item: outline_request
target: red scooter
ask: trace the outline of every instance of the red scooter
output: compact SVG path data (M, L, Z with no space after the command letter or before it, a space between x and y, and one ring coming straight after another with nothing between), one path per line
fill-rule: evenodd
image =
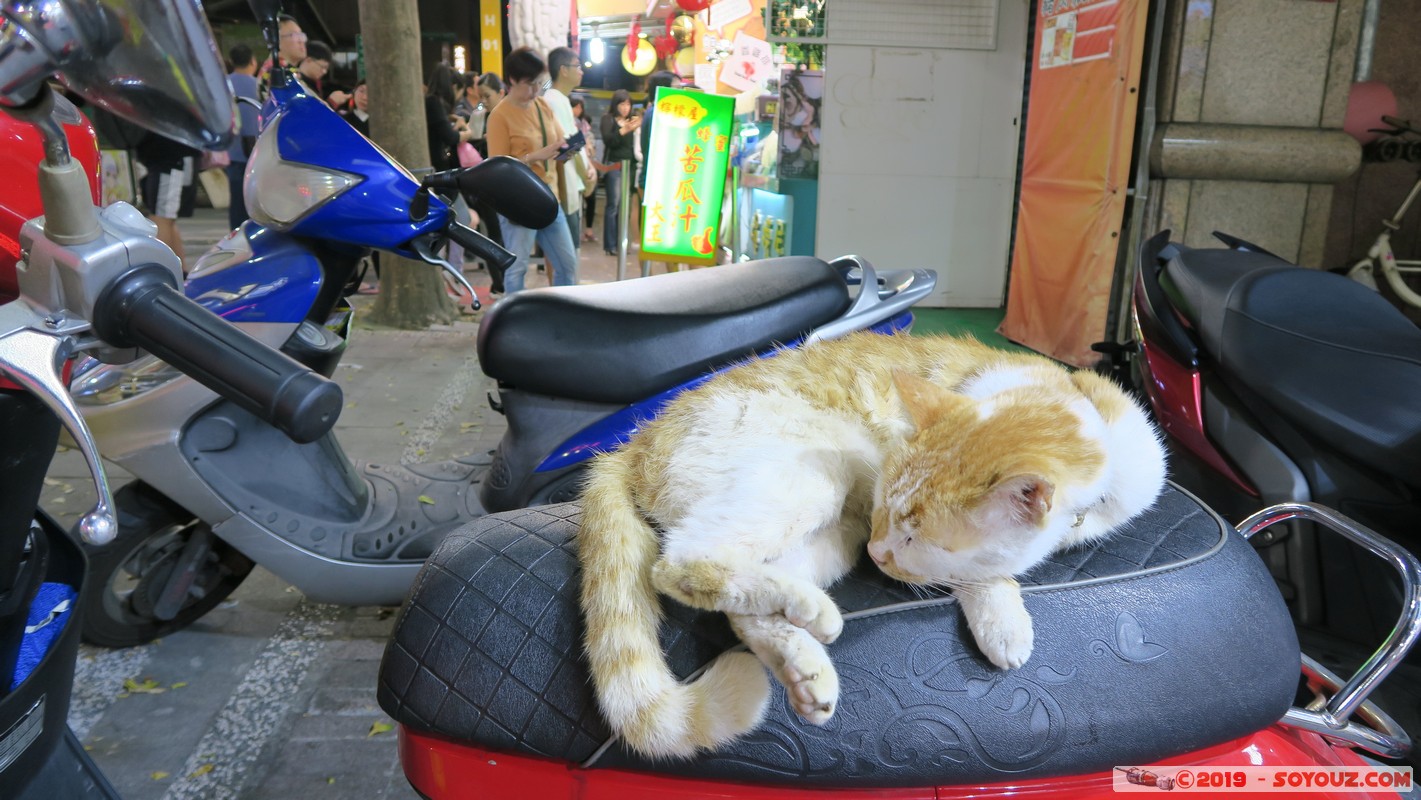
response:
M1133 295L1137 346L1126 349L1135 383L1148 399L1172 448L1171 476L1234 522L1259 505L1312 501L1343 512L1415 553L1420 544L1415 526L1421 518L1421 417L1416 410L1421 391L1421 330L1375 292L1333 273L1299 268L1250 243L1218 233L1224 248L1194 249L1170 243L1167 231L1142 244ZM1299 521L1262 535L1256 543L1289 604L1304 642L1341 660L1361 661L1403 608L1404 587L1372 559ZM1404 702L1393 703L1408 728L1419 723L1412 686Z
M399 725L402 766L412 786L425 798L803 798L833 796L932 798L1014 795L1105 797L1127 787L1186 788L1195 775L1209 775L1215 788L1242 788L1243 768L1270 767L1281 788L1301 786L1286 768L1366 767L1408 755L1412 742L1403 729L1366 699L1402 660L1421 632L1421 564L1411 553L1339 513L1304 501L1275 504L1231 526L1196 496L1172 485L1152 510L1096 546L1058 554L1023 578L1023 592L1036 629L1036 651L1019 670L997 671L978 653L951 596L924 599L866 564L832 590L847 619L844 634L830 648L843 685L839 710L822 729L798 720L779 687L763 725L743 740L689 761L651 762L622 747L600 718L581 651L580 579L575 552L580 509L575 502L485 517L450 535L426 564L408 599L382 663L378 698ZM1293 620L1267 564L1251 546L1301 523L1378 555L1398 572L1403 604L1380 649L1346 682L1301 653ZM662 641L673 669L687 679L736 642L723 618L665 600ZM1360 782L1335 794L1391 796L1410 776L1398 784ZM1171 436L1180 436L1174 417L1161 417Z

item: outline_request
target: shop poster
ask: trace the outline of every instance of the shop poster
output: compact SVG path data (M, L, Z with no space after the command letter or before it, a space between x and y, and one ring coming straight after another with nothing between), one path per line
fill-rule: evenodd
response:
M782 72L777 110L777 124L779 144L778 175L780 179L796 179L817 180L819 171L821 132L821 111L824 88L824 77L822 71L786 69Z
M1145 42L1147 0L1040 0L1036 27L1019 201L1005 319L1000 329L1006 337L1051 357L1078 366L1090 366L1100 358L1089 346L1105 338L1112 286L1123 227Z
M130 151L119 149L102 149L100 155L102 196L100 204L106 206L117 201L136 203L136 195Z
M763 87L773 74L773 64L772 49L767 41L748 35L743 30L737 32L732 42L731 55L724 61L719 81L732 87L738 92L745 92Z
M714 264L720 236L722 210L733 128L734 98L660 86L655 97L655 107L647 165L641 250L644 259L696 264Z

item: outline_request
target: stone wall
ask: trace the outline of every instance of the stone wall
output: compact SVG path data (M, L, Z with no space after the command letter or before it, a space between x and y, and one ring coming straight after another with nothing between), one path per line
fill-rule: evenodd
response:
M1169 227L1187 245L1208 246L1216 228L1247 239L1308 266L1322 266L1335 183L1353 172L1360 161L1360 147L1341 131L1354 64L1363 0L1171 0L1164 23L1157 101L1158 130L1151 144L1151 182L1142 234ZM1274 151L1270 159L1257 158L1260 147Z

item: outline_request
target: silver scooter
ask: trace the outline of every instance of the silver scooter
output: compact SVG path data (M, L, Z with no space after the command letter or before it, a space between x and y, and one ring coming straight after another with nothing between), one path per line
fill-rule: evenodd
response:
M57 68L66 87L102 108L191 145L219 148L232 126L232 99L198 0L52 0L42 3L0 2L0 105L9 116L32 125L6 129L10 147L42 154L21 173L7 175L15 198L36 190L43 211L18 231L17 296L0 305L0 638L0 795L7 800L111 800L118 796L66 725L82 614L71 601L85 583L85 563L75 541L36 506L61 425L68 429L93 476L97 505L79 521L77 533L94 546L111 540L118 526L98 450L68 392L64 372L82 352L114 364L134 359L141 348L161 356L273 425L303 439L318 438L333 425L343 406L340 387L239 331L182 295L178 257L155 237L156 227L127 202L95 207L87 169L70 149L69 132L77 143L93 137L76 108L47 84Z
M830 263L814 258L786 258L605 285L529 291L505 298L483 318L477 344L482 370L500 382L496 406L509 420L498 450L431 465L353 464L332 434L302 445L156 361L93 369L76 377L73 390L105 458L138 478L115 493L120 527L114 544L88 552L94 579L85 597L85 640L110 647L139 644L189 625L230 594L257 563L319 602L347 605L394 605L401 602L423 562L446 533L481 515L574 498L587 460L596 450L612 447L678 389L716 369L788 342L826 338L877 326L894 329L910 324L909 308L932 291L936 275L924 269L879 274L862 258L849 257ZM269 187L309 178L313 197L337 184L335 166L316 164L317 154L282 145L300 129L277 116L260 135L247 169L247 200L254 219L202 258L188 289L213 272L264 260L305 270L300 276L272 269L273 281L247 291L272 291L278 279L319 282L318 296L303 320L240 324L254 336L329 377L342 357L348 321L339 295L373 241L350 241L379 226L409 226L442 206L431 190L474 192L507 216L535 228L545 198L554 214L556 202L536 175L507 159L491 159L474 168L431 175L419 183L391 162L388 179L368 177L375 161L390 163L384 153L365 141L364 178L350 185L397 199L376 223L346 228L343 241L321 240L305 215L287 219L263 206ZM449 270L435 254L448 237L481 254L508 255L449 217L401 244L401 249ZM280 114L307 114L302 124L320 125L330 109L295 99ZM276 1L252 0L274 45ZM355 131L339 121L320 150L328 156L338 137L355 147ZM318 209L332 214L353 192L326 195Z

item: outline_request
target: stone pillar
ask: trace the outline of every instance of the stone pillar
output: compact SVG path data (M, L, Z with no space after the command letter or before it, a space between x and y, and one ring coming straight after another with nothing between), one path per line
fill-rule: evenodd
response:
M1150 146L1151 182L1143 235L1168 227L1187 246L1210 246L1215 229L1247 239L1296 262L1315 267L1322 264L1334 184L1358 169L1361 148L1341 131L1354 67L1363 0L1171 0L1164 23L1157 102L1158 126Z

